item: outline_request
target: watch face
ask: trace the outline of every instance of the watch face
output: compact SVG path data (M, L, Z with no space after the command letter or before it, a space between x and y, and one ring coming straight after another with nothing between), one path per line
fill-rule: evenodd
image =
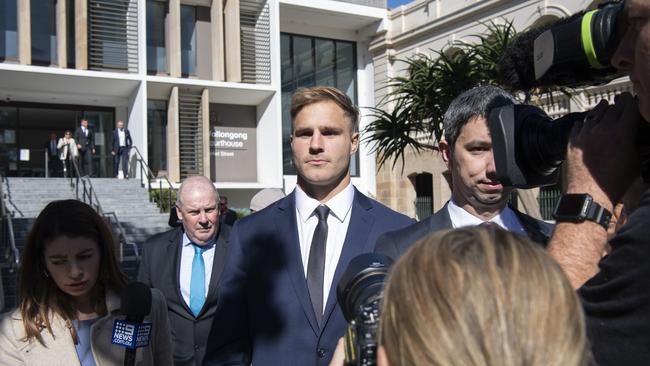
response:
M583 210L585 201L585 197L582 195L564 195L560 200L557 207L556 212L559 214L573 216L579 216Z
M554 218L559 221L582 221L586 218L587 210L590 200L590 196L583 194L565 194L560 199L554 213Z

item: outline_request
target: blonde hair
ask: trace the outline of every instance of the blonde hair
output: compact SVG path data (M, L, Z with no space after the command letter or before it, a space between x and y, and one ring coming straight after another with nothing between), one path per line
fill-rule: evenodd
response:
M516 365L542 366L557 365L588 365L590 358L587 346L584 316L577 296L561 269L542 248L523 237L500 229L474 227L440 231L416 243L397 263L390 274L383 302L380 337L380 344L384 346L390 365L497 365L501 366Z
M332 102L342 109L344 113L351 125L351 131L357 132L359 127L359 113L358 109L347 95L337 88L324 86L315 86L317 87L303 88L299 89L292 95L290 113L293 121L298 113L305 107L312 104L320 102Z

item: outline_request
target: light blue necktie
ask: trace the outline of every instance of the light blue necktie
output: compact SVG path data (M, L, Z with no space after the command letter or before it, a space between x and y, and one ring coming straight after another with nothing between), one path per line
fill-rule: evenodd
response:
M202 258L203 247L197 245L192 243L195 252L192 263L191 279L190 284L190 308L194 315L198 316L205 302L205 266L203 256Z

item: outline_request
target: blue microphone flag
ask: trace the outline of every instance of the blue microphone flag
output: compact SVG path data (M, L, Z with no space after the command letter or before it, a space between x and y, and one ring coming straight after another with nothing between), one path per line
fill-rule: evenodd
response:
M124 320L118 320L115 321L112 334L112 344L114 344L125 348L134 349L148 346L151 332L152 324L150 323L141 323L131 322Z

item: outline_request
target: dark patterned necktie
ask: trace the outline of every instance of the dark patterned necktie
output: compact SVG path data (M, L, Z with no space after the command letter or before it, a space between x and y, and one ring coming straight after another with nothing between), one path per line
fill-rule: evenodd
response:
M327 220L330 210L326 205L321 205L314 210L318 219L318 223L313 234L308 263L307 276L307 282L311 300L318 324L321 325L323 313L323 294L326 245L328 233L328 227Z

